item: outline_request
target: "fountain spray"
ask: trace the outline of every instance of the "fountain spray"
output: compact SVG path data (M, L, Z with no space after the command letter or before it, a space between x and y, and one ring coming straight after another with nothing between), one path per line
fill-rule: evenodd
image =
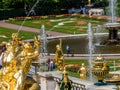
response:
M41 0L37 0L36 2L28 13L24 20L19 28L17 33L19 33L19 32L22 28L24 24L27 19L27 18L31 13L39 2Z
M109 13L111 17L110 23L116 23L116 12L117 2L116 4L117 0L110 0L109 3L110 13Z
M45 29L45 26L43 25L42 24L40 34L41 46L41 53L42 55L40 56L45 56L47 52L46 46L47 44L47 37Z
M92 27L91 23L88 23L88 46L89 50L88 48L89 52L89 58L88 63L89 61L89 67L92 68L92 58L93 60L92 56L94 55L92 55L94 51L93 38L93 34ZM92 73L90 69L90 81L92 81Z

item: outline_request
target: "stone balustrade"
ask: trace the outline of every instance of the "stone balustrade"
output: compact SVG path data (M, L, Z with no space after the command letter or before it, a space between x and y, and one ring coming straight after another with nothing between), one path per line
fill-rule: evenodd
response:
M53 71L51 72L38 72L40 84L41 89L39 90L60 90L58 89L59 87L57 81L58 83L60 79L61 81L62 76L61 72L57 71ZM116 85L115 85L109 84L111 85L107 84L109 85L100 86L96 86L95 87L94 82L89 81L80 79L79 78L71 77L69 75L69 79L72 80L73 84L72 83L73 87L71 90L115 90L116 89Z

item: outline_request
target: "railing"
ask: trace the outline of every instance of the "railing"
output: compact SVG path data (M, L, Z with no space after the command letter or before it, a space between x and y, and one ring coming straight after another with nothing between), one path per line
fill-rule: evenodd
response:
M79 83L73 82L72 85L72 89L70 90L86 90L85 85ZM54 77L54 81L56 81L58 83L60 80L60 78L56 77Z

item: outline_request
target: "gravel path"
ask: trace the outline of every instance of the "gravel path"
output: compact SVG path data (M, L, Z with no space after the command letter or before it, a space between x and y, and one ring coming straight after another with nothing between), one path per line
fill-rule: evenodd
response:
M0 27L8 28L16 30L18 30L22 27L19 25L18 25L7 23L4 21L0 21ZM21 30L24 31L31 32L40 33L40 29L33 28L24 26L23 25ZM57 36L66 35L68 34L56 32L50 31L46 31L47 35L53 36Z

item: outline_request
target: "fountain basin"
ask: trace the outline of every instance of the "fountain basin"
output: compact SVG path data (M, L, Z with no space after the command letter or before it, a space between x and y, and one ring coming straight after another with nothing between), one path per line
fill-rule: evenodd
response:
M103 27L108 28L120 28L120 23L107 23L103 25Z
M88 45L88 39L87 34L85 35L77 36L77 34L73 36L60 37L61 38L62 38L62 47L63 53L66 53L66 45L69 45L71 49L70 51L71 55L72 53L75 54L89 54ZM93 45L94 49L93 55L94 53L97 54L101 54L99 53L106 54L119 54L120 52L120 45L105 45L100 43L103 42L107 40L108 40L108 34L106 33L98 33L100 34L95 34L94 37L93 41L94 47ZM53 39L49 40L48 39L47 49L49 53L55 53L56 48L55 48L58 43L59 45L59 36L58 38ZM118 36L120 36L119 33Z
M92 73L97 77L98 80L99 81L94 84L99 86L100 85L105 85L107 84L103 82L104 77L110 72L107 70L102 71L104 70L102 70L92 69Z

